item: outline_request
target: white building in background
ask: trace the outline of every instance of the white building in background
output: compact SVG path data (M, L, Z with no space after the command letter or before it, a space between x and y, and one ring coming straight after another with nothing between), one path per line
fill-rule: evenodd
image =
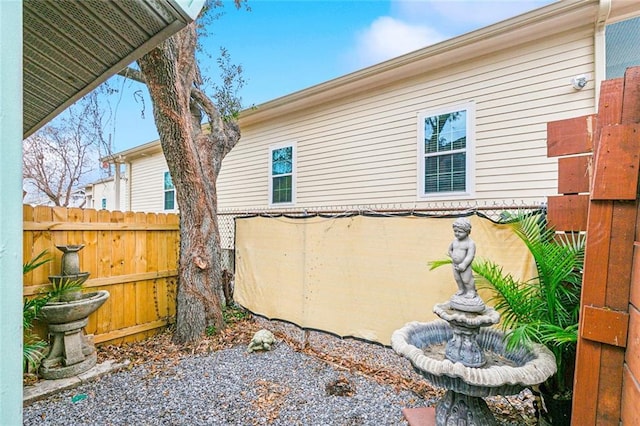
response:
M164 213L177 213L177 203L173 185L159 139L112 155L101 159L101 161L120 165L120 173L114 173L114 181L120 176L121 185L120 200L120 206L119 210L124 211Z
M87 185L84 189L85 203L84 207L99 210L107 210L111 211L116 210L126 211L125 207L126 193L126 182L129 180L125 177L121 177L120 182L120 191L116 195L115 176L104 178ZM119 197L119 203L116 202L117 197Z
M114 175L109 177L102 178L72 192L67 207L74 208L87 208L99 210L120 210L125 211L126 191L128 178L125 176L120 177L120 190L116 192L115 179ZM54 206L55 204L28 179L23 179L23 203L35 206L39 205L46 206ZM119 198L119 203L115 200Z

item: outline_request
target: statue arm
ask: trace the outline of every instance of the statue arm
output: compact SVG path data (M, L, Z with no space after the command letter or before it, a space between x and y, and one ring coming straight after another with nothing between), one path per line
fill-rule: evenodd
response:
M472 261L473 263L473 258L476 257L476 245L473 241L469 240L469 246L467 249L467 254L464 258L463 264L464 263L465 264L465 268L463 269L466 269L471 266Z
M474 242L470 239L469 242L466 255L464 259L460 264L463 268L461 268L465 270L470 267L472 263L475 256L476 251L476 247Z

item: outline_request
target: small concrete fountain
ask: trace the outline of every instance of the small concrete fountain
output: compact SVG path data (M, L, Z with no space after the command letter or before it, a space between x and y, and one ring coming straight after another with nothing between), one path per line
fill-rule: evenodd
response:
M55 301L50 301L41 308L41 318L48 324L51 346L49 353L42 362L39 372L44 379L57 379L75 376L84 372L95 366L97 360L95 347L85 334L84 329L88 322L88 316L99 308L109 297L108 291L103 290L96 292L80 294L67 300ZM72 246L56 246L63 252L62 261L61 275L54 275L49 277L50 281L58 284L71 281L81 284L88 278L90 272L80 272L78 251L84 247L82 244Z
M500 315L495 309L486 306L477 293L471 267L475 252L475 244L469 237L472 224L465 218L459 218L453 224L455 239L449 248L454 277L459 289L447 302L435 305L433 312L442 319L425 323L411 322L392 334L392 346L395 351L410 360L415 370L434 385L448 390L435 409L436 425L477 426L496 425L495 419L483 398L488 396L517 394L527 387L541 383L556 372L556 364L553 354L541 344L507 351L504 341L504 332L489 327L500 322Z

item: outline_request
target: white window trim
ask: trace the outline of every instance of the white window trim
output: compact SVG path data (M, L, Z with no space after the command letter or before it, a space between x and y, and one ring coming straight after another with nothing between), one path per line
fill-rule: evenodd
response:
M452 200L469 199L475 197L475 146L476 142L475 137L475 103L472 101L457 104L435 109L420 111L417 115L417 169L418 173L417 178L417 198L421 201L431 201ZM435 194L428 194L424 192L424 119L426 117L444 114L462 110L466 110L467 114L466 133L466 170L465 183L466 191L454 192L443 192Z
M289 207L294 206L296 202L297 176L297 142L293 141L270 145L269 147L268 174L268 203L269 207ZM272 194L273 196L273 183L272 168L273 158L272 151L286 147L292 147L292 197L291 202L281 203L273 203Z
M173 209L165 209L165 199L167 191L171 191L164 188L164 185L165 173L171 173L167 170L162 171L162 193L163 197L162 202L162 212L176 212L177 210L177 198L176 193L175 184L173 184L173 190L172 188L174 201L173 203L174 207Z

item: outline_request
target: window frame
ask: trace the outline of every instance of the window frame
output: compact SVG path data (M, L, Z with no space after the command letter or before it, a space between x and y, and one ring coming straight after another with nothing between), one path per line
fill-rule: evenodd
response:
M169 171L165 170L163 173L162 183L163 193L163 207L162 211L169 212L176 212L176 203L177 202L175 185L173 183L171 175ZM167 209L166 207L167 195L168 191L173 193L173 209ZM171 188L165 188L165 181L168 174L171 180Z
M295 205L296 201L296 192L297 184L296 186L297 174L297 143L293 141L274 144L269 146L268 157L268 205L271 207L286 207ZM291 146L292 150L292 170L290 174L291 178L291 200L287 202L273 202L273 182L274 178L273 171L273 151Z
M451 200L467 199L475 197L475 104L472 100L464 103L454 104L439 108L424 110L417 113L417 186L416 190L418 200L426 201ZM426 118L459 111L466 111L466 140L464 152L466 153L465 162L465 191L459 191L439 192L429 193L425 192L425 157L426 157L424 140L425 136L425 129L424 123ZM447 155L452 151L446 151L432 156Z

